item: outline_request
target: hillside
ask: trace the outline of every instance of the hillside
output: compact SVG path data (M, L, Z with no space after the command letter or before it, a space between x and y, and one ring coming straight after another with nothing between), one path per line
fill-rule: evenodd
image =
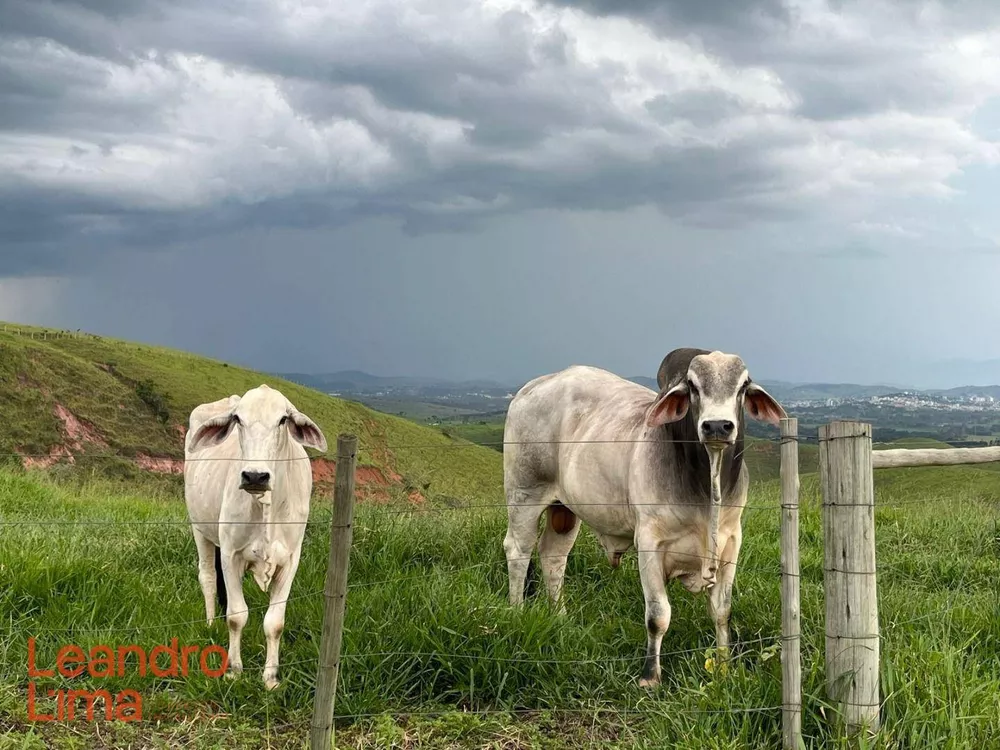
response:
M198 404L246 391L264 382L282 391L299 409L313 418L326 433L331 459L339 432L357 433L360 443L358 483L384 495L395 487L410 494L412 499L471 495L499 497L501 460L497 453L403 419L374 411L356 403L339 400L280 378L179 351L90 335L0 323L0 409L5 427L0 432L0 451L7 461L41 468L68 462L106 476L122 476L140 469L169 474L180 473L183 456L183 439L190 411ZM314 474L319 482L332 479L333 461L314 458Z

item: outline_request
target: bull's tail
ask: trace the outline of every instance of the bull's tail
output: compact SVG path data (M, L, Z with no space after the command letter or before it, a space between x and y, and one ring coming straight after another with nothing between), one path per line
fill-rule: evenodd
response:
M218 601L222 616L226 616L228 603L225 582L222 568L221 553L220 547L216 546L214 552L214 559L216 575L216 592Z
M524 598L527 599L531 598L535 595L537 588L537 582L535 574L536 568L533 556L530 560L526 574L524 588Z
M546 521L551 529L557 534L562 535L566 534L573 530L578 522L577 516L557 499L546 508L547 517ZM524 593L524 599L533 597L537 589L537 580L535 576L536 568L534 558L530 558L525 580Z

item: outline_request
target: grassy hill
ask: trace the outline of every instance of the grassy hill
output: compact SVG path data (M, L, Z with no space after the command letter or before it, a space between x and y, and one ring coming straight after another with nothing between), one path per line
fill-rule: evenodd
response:
M360 447L358 481L362 484L395 486L430 498L498 493L500 458L495 452L356 403L343 401L282 379L204 357L178 351L85 334L74 334L0 323L0 409L5 425L0 432L0 451L7 462L46 466L70 461L104 477L131 477L142 468L178 474L183 456L183 438L190 412L198 404L239 393L264 383L280 389L299 409L314 419L325 432L332 458L338 433L349 432L359 435ZM313 474L328 477L330 466L319 459Z

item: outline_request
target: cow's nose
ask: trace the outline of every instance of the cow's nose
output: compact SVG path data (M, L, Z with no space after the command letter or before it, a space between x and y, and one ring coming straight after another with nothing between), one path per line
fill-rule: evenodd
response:
M266 486L270 480L270 476L269 472L249 471L243 471L241 474L242 483L247 486Z
M727 440L731 438L735 425L731 420L705 420L702 424L701 428L706 439Z

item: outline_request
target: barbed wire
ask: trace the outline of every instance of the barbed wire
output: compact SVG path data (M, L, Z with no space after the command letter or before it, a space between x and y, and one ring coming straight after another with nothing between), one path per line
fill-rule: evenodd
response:
M18 517L12 519L0 518L0 527L93 526L157 526L226 525L261 526L268 525L264 521L208 519L192 520L166 519L160 520L138 519L111 519L79 520L28 518ZM444 505L438 506L415 505L402 507L369 504L364 507L375 516L388 516L459 511L541 507L546 508L556 506L555 502L519 503L493 503ZM607 502L575 503L561 506L571 511L575 508L606 507L659 507L666 509L673 507L708 507L709 500L698 502L665 501L661 502ZM888 502L854 503L819 503L818 508L872 507L877 510L882 509L889 510L903 507L933 503L940 505L944 502L938 496ZM780 511L783 507L780 502L772 503L719 503L722 508L742 508L749 511L773 510ZM297 521L269 521L272 526L297 525L343 528L342 526L330 527L329 518L320 517ZM961 502L981 502L981 498L956 495L943 503L950 505ZM812 507L807 503L799 503L799 509Z
M93 633L116 632L138 632L160 630L167 628L183 628L207 625L207 618L203 616L195 620L171 623L161 623L153 625L130 625L93 627L79 628L75 626L63 628L36 628L33 632L42 633ZM289 596L284 599L260 605L249 606L243 610L221 613L212 618L212 622L222 621L232 614L246 614L267 609L274 604L285 603L308 598L324 596L325 591L321 589L317 591Z

